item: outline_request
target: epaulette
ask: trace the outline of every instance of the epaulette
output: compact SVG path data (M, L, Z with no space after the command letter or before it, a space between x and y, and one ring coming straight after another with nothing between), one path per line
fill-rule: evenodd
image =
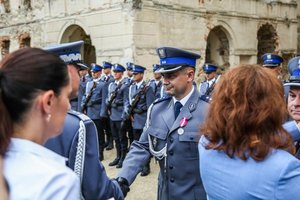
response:
M92 120L90 118L82 113L72 110L69 110L68 113L78 118L79 118L79 120L85 121Z
M173 97L170 96L166 96L168 97L162 97L157 99L152 103L155 104L168 100L169 100Z

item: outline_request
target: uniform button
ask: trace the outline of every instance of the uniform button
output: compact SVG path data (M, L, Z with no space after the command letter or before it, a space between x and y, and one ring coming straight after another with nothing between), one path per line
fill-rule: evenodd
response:
M173 143L174 139L172 138L170 138L170 143Z
M190 137L190 140L193 140L194 138L195 137Z
M173 167L172 164L171 166L170 164L169 169L171 169L172 171Z
M170 180L170 182L174 183L172 182L176 181L172 178Z
M173 156L171 155L173 155L173 151L169 151L169 155Z

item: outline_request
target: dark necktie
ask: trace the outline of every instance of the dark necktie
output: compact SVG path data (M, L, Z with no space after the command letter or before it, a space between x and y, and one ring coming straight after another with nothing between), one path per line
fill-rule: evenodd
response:
M178 101L177 101L174 106L174 110L175 118L176 119L180 112L181 107L182 109L182 104Z

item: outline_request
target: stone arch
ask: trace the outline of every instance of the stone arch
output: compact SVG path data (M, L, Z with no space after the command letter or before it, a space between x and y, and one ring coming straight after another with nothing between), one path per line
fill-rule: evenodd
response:
M271 24L267 23L265 24L264 24L258 29L257 36L257 42L258 40L257 47L257 63L260 64L262 63L261 56L266 53L274 53L278 54L279 52L279 40L278 35L275 29Z
M83 61L87 64L95 63L96 61L96 52L95 48L92 44L92 42L91 38L82 27L76 24L70 24L72 25L68 25L63 31L60 37L60 43L72 42L74 41L83 40L84 42L83 49L82 47L81 52L83 56Z
M217 65L221 67L221 71L223 71L227 70L230 66L230 60L231 52L230 48L232 41L231 43L231 38L229 33L228 32L223 26L219 25L217 26L216 26L212 29L210 31L207 38L207 42L205 54L205 62L208 63L212 63Z

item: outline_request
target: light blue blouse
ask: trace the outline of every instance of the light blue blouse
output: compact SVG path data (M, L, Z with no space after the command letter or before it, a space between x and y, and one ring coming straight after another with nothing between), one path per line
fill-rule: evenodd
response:
M245 200L260 199L271 200L280 199L289 200L300 199L300 161L286 151L280 150L273 150L265 160L258 162L250 158L245 161L238 158L230 158L223 151L210 150L206 150L204 146L209 141L203 136L202 136L199 143L200 171L201 177L209 200Z
M80 198L80 192L79 179L75 174L75 173L65 166L65 158L64 158L40 145L27 140L13 138L4 159L4 175L8 182L10 190L10 200L49 200L70 199L75 200Z

